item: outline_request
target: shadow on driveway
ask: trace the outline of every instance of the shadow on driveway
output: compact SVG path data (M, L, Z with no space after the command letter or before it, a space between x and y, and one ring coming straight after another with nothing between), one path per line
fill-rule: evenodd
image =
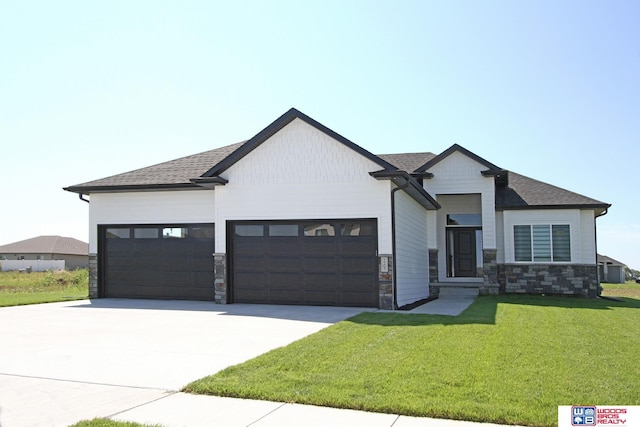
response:
M366 311L376 311L376 308L348 307L318 306L273 305L253 304L218 304L208 301L161 300L128 299L112 298L105 298L86 301L80 301L76 304L69 304L67 308L102 309L147 310L210 312L218 315L229 316L259 317L279 319L328 323L333 323Z

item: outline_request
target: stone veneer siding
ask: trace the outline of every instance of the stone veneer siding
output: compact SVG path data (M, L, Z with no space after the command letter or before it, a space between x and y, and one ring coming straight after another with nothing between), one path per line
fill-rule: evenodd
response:
M498 295L500 288L498 277L497 250L496 249L483 249L483 283L479 290L481 294L491 294Z
M552 294L574 295L595 298L600 294L600 288L597 269L597 265L587 265L537 264L533 265L521 264L501 264L497 266L501 293Z
M99 298L98 291L98 257L95 253L93 254L89 254L89 261L88 265L89 269L89 298Z
M214 261L214 281L215 303L220 304L227 304L227 292L226 269L226 254L222 253L213 253Z
M438 297L439 293L440 286L436 285L439 283L438 254L438 249L429 249L429 297L434 298Z
M379 275L378 279L379 285L379 309L393 310L393 255L379 255ZM382 270L382 258L386 258L388 267L388 271L384 272Z

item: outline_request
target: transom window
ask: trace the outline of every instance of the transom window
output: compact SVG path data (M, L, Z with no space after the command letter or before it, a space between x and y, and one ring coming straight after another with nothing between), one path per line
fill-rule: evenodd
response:
M570 226L565 224L559 225L514 225L514 240L515 262L571 262L570 234Z
M447 214L447 226L482 226L482 218L481 214Z

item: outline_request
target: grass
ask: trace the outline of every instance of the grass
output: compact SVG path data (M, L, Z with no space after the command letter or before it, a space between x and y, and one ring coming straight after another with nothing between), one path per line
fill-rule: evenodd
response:
M96 418L94 419L81 421L68 427L162 427L159 425L155 425L141 424L134 422L130 422L114 421L109 419L101 418Z
M625 297L621 301L535 296L482 296L461 315L456 317L386 313L363 313L289 345L185 386L187 392L310 404L398 414L487 422L541 426L557 425L557 405L586 404L640 405L640 367L637 363L640 341L637 326L640 322L640 300Z
M602 295L605 296L623 297L636 298L640 299L640 285L634 281L628 281L624 284L620 284L602 283L603 290Z
M16 271L0 272L0 307L42 303L83 299L88 297L88 269L81 269L72 271L20 273Z

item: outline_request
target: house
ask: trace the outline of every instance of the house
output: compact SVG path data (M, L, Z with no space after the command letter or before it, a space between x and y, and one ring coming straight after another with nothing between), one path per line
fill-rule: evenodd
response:
M49 236L40 236L0 246L0 260L20 260L37 261L62 260L66 269L88 268L89 261L89 244L73 238L51 235Z
M456 144L441 153L373 154L293 108L249 140L145 168L65 188L90 202L90 296L213 300L219 303L254 303L359 306L396 309L437 295L441 287L476 287L482 293L555 293L595 297L600 292L596 259L596 218L605 214L610 205L503 169Z
M599 277L601 282L614 283L626 283L626 265L614 259L604 255L597 254L597 261L599 268Z

